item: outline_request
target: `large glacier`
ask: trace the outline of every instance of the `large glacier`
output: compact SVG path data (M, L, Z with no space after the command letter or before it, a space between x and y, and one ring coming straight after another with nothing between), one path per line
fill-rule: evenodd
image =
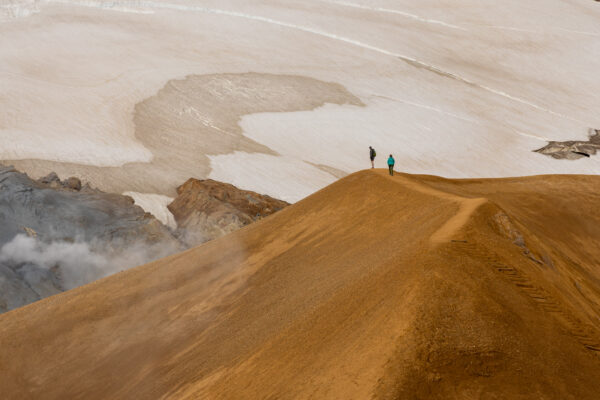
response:
M495 2L467 0L407 0L213 1L87 1L65 0L30 1L0 0L0 87L0 157L37 178L52 170L66 176L77 175L104 190L145 194L146 209L164 208L164 196L174 197L176 187L190 177L211 177L295 202L345 174L369 166L367 149L372 144L381 157L393 152L400 170L454 177L493 177L550 173L600 173L600 157L561 161L533 151L552 141L586 140L591 128L600 128L600 82L595 78L600 66L600 4L591 0L544 0Z

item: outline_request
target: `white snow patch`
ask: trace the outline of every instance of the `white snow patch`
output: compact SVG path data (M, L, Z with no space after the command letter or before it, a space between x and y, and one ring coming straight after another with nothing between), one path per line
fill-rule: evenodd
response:
M94 137L74 137L60 131L46 132L31 132L16 130L0 130L0 159L11 160L38 159L52 161L78 163L78 164L110 167L122 165L129 162L150 162L154 156L149 150L132 140L126 140L126 138L120 138L111 143L100 136Z
M482 26L490 29L495 29L511 31L542 35L547 35L555 31L559 31L562 33L569 33L581 35L592 36L600 36L600 33L597 32L583 31L561 28L559 27L551 29L532 29L515 27L505 26L498 26L493 25L489 26Z
M494 94L554 115L575 121L581 122L574 119L538 105L533 102L505 92L487 85L478 83L473 80L454 72L448 71L438 66L425 62L414 57L396 52L354 39L311 27L274 19L263 16L227 10L162 2L146 1L141 1L133 3L110 3L113 4L131 4L140 5L157 9L165 9L183 11L189 11L221 15L252 20L289 28L317 35L342 42L365 49L389 56L395 57L406 62L434 73L443 75L447 77L479 88ZM74 2L70 0L47 0L51 2L57 2L76 5L86 5L86 3ZM103 2L96 2L100 4Z
M173 215L167 207L174 199L170 197L162 195L149 193L142 193L129 191L122 194L134 198L135 204L152 214L161 222L165 225L173 229L177 229L177 224Z
M308 163L296 158L275 156L257 153L253 154L237 151L232 154L210 156L212 170L208 178L232 184L242 189L253 191L292 203L302 199L337 180L334 176Z
M23 0L25 1L10 2L7 4L0 4L0 22L14 19L27 17L39 12L38 1L36 0Z
M381 7L375 7L363 4L347 2L346 1L328 0L321 0L327 3L339 5L349 7L369 10L371 11L387 13L396 14L405 17L417 20L421 22L440 25L448 28L457 29L465 31L468 29L459 26L447 23L443 21L427 18L426 18L400 10Z
M98 1L86 0L82 1L62 0L44 0L49 3L53 3L75 5L93 8L98 8L110 11L141 14L153 14L155 11L143 7L142 2L132 1L134 2L127 1L123 2L115 1Z
M373 146L377 151L376 167L384 168L389 153L394 155L398 170L415 173L424 173L450 177L495 177L555 173L600 173L600 158L587 159L583 162L561 162L531 151L543 146L547 137L521 131L510 125L495 126L473 117L463 117L452 112L430 107L423 107L416 102L406 101L403 107L394 102L381 99L371 102L365 107L327 105L313 111L286 113L263 113L244 116L241 122L245 136L264 144L281 155L280 160L287 162L300 158L310 163L327 165L348 172L370 167L368 146ZM262 181L274 179L265 170L261 175Z

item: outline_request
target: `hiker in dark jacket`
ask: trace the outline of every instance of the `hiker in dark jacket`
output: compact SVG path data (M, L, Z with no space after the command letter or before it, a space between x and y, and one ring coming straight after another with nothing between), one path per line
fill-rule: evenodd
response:
M394 174L394 169L395 161L391 153L388 159L388 162L389 172L392 177Z
M374 162L376 155L376 151L370 146L369 145L370 153L370 161L371 159L372 168L374 168Z

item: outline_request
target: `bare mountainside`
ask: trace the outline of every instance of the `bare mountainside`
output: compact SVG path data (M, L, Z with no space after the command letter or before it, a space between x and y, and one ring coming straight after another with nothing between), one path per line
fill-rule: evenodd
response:
M382 170L358 172L275 214L231 234L185 252L87 285L0 316L0 367L0 391L8 398L62 399L253 398L409 399L490 398L596 399L600 389L600 246L600 218L597 213L599 176L544 176L490 180L448 180L430 176L388 175Z

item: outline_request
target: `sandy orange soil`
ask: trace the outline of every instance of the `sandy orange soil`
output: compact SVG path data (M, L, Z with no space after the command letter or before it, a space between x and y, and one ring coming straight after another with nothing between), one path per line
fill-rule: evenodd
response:
M544 176L508 179L448 180L430 176L388 175L384 170L357 172L298 203L234 233L172 257L130 270L0 316L0 394L7 399L454 399L600 399L600 176Z

